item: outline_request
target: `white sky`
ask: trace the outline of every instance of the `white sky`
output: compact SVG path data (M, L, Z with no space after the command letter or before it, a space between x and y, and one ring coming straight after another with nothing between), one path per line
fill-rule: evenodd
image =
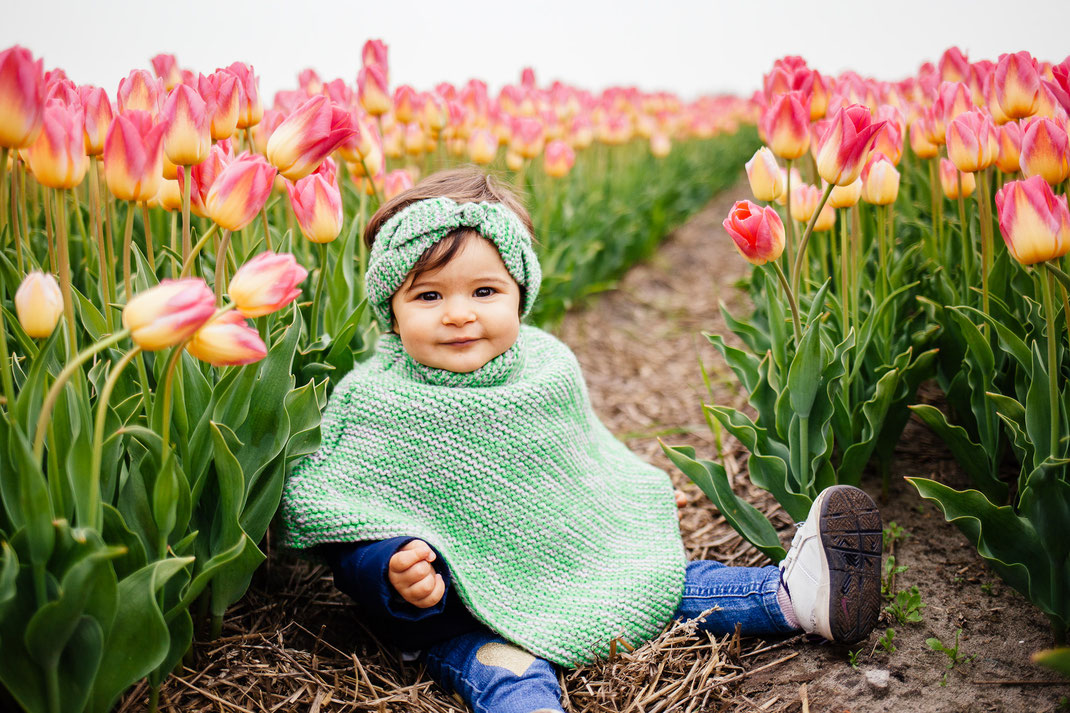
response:
M534 66L540 85L557 78L594 91L613 84L634 84L645 90L668 89L688 97L723 90L749 95L778 56L800 54L819 71L835 74L846 69L883 79L898 79L914 73L922 60L936 61L946 46L959 45L972 59L995 58L1003 52L1027 49L1039 58L1059 62L1070 53L1070 0L975 0L969 3L940 0L825 0L742 0L726 1L554 0L521 2L461 0L357 1L197 0L0 0L0 49L19 43L44 59L46 68L61 66L75 82L102 85L113 99L119 80L134 68L151 68L148 58L160 52L175 52L182 66L206 73L237 60L254 64L267 104L276 89L294 88L299 70L314 67L325 81L339 76L354 84L362 45L367 38L382 38L389 46L391 84L409 83L422 91L443 80L460 84L473 76L486 80L493 90L517 79L522 66Z

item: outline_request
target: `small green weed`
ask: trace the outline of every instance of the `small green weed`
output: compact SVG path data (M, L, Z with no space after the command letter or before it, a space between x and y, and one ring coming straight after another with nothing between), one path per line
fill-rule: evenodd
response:
M891 555L886 558L883 567L883 572L881 584L883 599L892 599L894 592L894 584L895 576L908 570L910 568L905 565L896 565L896 558Z
M888 523L887 527L883 529L883 547L885 551L890 551L898 541L903 540L911 536L909 532L905 531L900 525L893 521Z
M855 670L859 670L861 653L861 649L854 651L848 650L848 662L851 668Z
M908 589L901 590L895 594L890 605L884 609L900 624L914 623L923 621L921 609L927 606L923 603L917 585Z
M989 582L983 582L980 586L983 593L989 596L995 596L999 593L994 588L993 583Z
M946 686L950 672L956 664L971 662L977 655L972 655L968 657L963 656L959 651L960 645L959 641L962 629L960 628L955 631L955 638L954 645L950 647L946 645L939 639L935 637L926 639L926 644L930 649L944 653L948 659L945 672L940 685Z
M894 653L897 649L893 642L895 635L895 630L889 627L878 641L878 645L882 647L887 653Z

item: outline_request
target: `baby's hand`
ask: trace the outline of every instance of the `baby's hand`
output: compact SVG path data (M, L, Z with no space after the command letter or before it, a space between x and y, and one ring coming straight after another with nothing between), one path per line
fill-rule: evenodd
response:
M431 563L436 559L435 553L428 544L420 540L413 540L400 549L390 558L388 577L391 584L402 598L411 604L420 608L430 608L441 600L445 591L445 584L441 575L437 574Z

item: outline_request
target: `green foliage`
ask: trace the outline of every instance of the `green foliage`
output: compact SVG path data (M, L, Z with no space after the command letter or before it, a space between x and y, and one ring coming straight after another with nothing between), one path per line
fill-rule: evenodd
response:
M894 595L894 580L897 575L906 571L910 568L905 565L897 565L895 556L891 555L884 559L881 586L882 597L886 599L891 599Z
M934 637L926 639L926 644L931 650L944 653L947 658L946 666L946 670L939 685L943 686L947 685L950 673L957 664L962 663L970 663L976 656L976 654L967 657L960 653L960 642L961 628L956 630L955 637L953 645L949 646L945 644L938 638Z
M916 585L896 592L891 602L885 609L899 624L917 623L923 620L921 612L927 605L921 601L921 597L918 587Z
M878 641L878 645L888 653L894 653L897 649L893 642L896 634L895 630L889 626Z
M893 520L887 524L882 533L883 537L882 542L884 551L891 551L894 547L896 543L910 537L912 534L906 531Z

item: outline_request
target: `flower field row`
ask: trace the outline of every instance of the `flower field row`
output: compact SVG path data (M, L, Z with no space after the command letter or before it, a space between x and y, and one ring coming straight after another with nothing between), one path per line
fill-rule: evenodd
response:
M836 483L857 484L870 462L882 473L886 497L894 448L911 412L944 439L974 486L960 491L935 480L903 473L923 497L936 502L998 574L1049 616L1055 641L1064 644L1070 619L1070 489L1068 368L1070 213L1067 208L1070 168L1070 58L1055 66L1023 52L972 62L955 48L900 82L879 82L850 73L826 78L796 56L778 60L753 100L762 108L759 129L764 145L745 166L756 202L739 201L723 223L744 257L757 266L749 283L756 310L747 321L724 315L744 347L732 347L718 335L709 336L745 387L756 416L718 405L706 407L713 427L731 432L750 452L751 481L770 492L793 519L802 520L819 491ZM697 458L692 448L665 448L670 457L704 489L739 533L776 561L785 556L774 529L761 513L732 493L723 465ZM933 377L943 391L948 411L915 402L918 384Z
M184 656L198 627L218 635L226 608L242 597L265 554L261 546L278 505L287 466L318 446L320 416L331 388L373 346L377 331L363 301L364 225L380 203L432 171L467 161L485 166L529 196L545 277L537 321L557 320L568 306L606 285L653 248L660 237L738 175L738 166L755 148L749 103L728 97L682 101L673 95L613 87L596 94L559 83L540 87L531 72L493 96L481 80L419 92L408 86L390 87L386 45L372 40L364 48L357 82L323 81L310 69L265 107L253 68L240 62L206 75L184 69L168 54L153 58L154 72L133 70L111 95L100 87L80 86L18 46L0 53L0 545L0 699L29 711L108 711L125 688L147 676L154 692Z

